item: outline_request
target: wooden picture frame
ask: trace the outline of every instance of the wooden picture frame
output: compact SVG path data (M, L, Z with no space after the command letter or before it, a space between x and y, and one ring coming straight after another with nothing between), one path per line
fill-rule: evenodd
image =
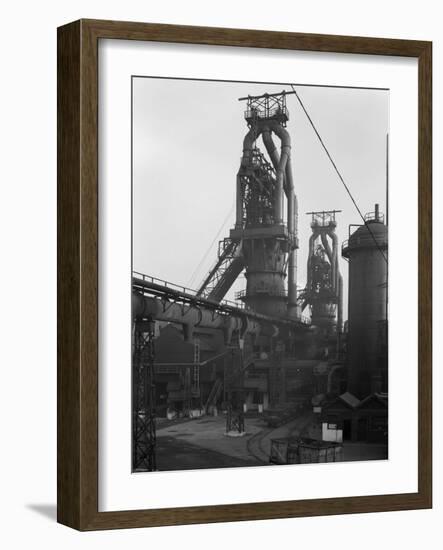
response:
M322 35L93 20L80 20L58 28L58 522L80 530L92 530L295 517L428 508L432 507L431 329L431 257L432 101L432 46L431 42L372 38ZM98 512L98 209L98 43L100 39L132 40L326 52L414 57L418 59L419 113L418 127L419 145L418 187L419 191L419 280L418 435L418 493L287 501L110 512Z

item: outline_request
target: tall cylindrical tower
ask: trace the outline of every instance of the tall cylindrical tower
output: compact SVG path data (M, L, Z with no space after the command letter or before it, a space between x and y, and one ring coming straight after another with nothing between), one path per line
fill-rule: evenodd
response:
M365 224L359 227L342 246L342 255L349 260L349 290L348 313L349 328L348 339L348 390L359 398L363 398L375 391L387 391L387 321L388 233L383 217L376 204L375 212L365 215Z
M297 231L297 205L292 174L291 159L291 139L286 127L289 115L286 105L286 92L278 94L266 94L259 96L250 96L240 99L247 100L247 109L245 115L249 130L243 141L243 153L237 177L237 199L236 224L229 234L232 241L241 242L241 251L247 284L245 290L237 293L236 297L244 302L247 308L260 313L276 317L297 317L298 312L297 297L297 267L296 254L298 246ZM270 162L265 157L256 144L259 137L262 137ZM275 146L272 137L274 133L280 140L280 152Z

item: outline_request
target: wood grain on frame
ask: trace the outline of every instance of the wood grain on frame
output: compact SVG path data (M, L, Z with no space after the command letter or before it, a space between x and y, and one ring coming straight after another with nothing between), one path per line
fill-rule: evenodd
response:
M307 34L91 20L80 20L58 28L58 385L58 522L80 530L107 529L293 517L428 508L432 506L432 376L431 372L432 332L432 232L431 228L432 180L432 43L420 41ZM110 512L98 512L98 177L98 42L101 38L313 51L417 57L419 66L419 164L418 177L419 199L419 355L418 359L419 425L418 493L193 507Z

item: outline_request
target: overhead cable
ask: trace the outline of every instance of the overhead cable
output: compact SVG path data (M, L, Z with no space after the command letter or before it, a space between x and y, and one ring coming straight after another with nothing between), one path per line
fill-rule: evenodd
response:
M293 85L291 83L291 87L298 101L317 137L331 163L346 191L354 205L364 224L367 228L377 248L380 252L387 264L388 261L386 256L379 244L369 225L366 221L360 209L349 188L339 170L330 153L316 127L300 97Z

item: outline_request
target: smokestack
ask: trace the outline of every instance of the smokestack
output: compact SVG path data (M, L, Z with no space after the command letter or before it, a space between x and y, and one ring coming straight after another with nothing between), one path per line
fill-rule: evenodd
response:
M375 221L379 222L379 204L375 204Z

